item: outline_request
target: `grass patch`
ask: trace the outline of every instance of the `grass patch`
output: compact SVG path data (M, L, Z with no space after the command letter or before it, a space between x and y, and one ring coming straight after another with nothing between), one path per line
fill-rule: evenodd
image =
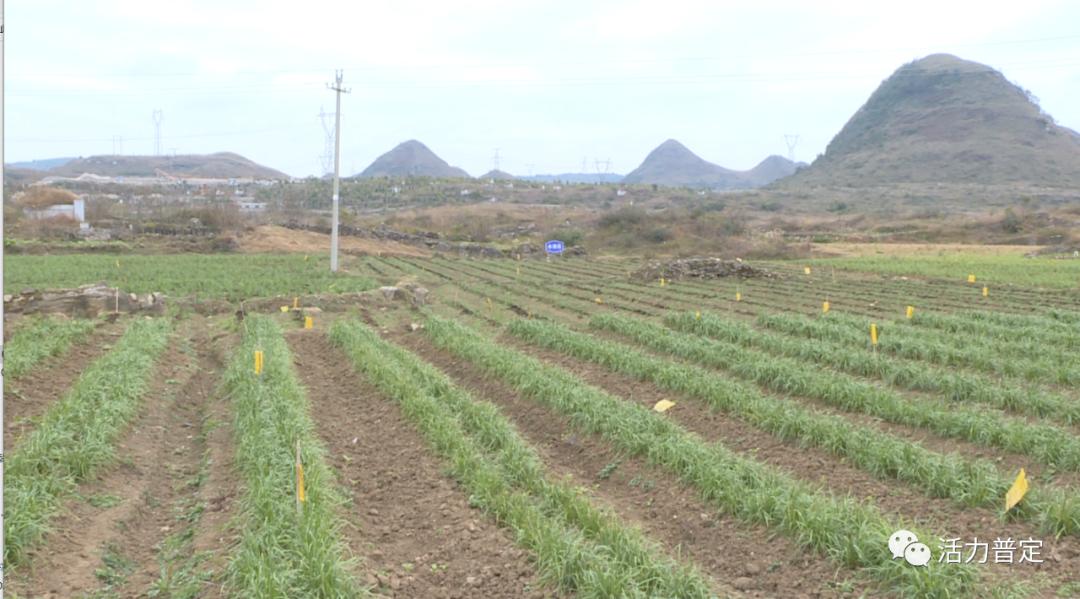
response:
M75 343L87 337L94 329L96 325L95 321L79 319L73 320L53 316L37 318L32 322L20 327L4 347L4 376L9 379L16 379L22 376L43 359L64 353Z
M162 292L170 296L193 296L219 298L230 300L281 295L287 296L327 292L355 292L373 288L376 284L371 278L343 273L337 274L329 272L328 257L320 256L257 254L190 254L158 255L74 254L70 255L18 255L4 257L4 284L6 289L39 288L67 288L102 281L132 293Z

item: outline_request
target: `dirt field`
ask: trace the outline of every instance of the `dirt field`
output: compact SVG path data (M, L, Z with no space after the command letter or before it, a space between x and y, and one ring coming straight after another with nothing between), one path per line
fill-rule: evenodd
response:
M833 243L812 243L813 255L817 257L834 256L842 257L883 256L935 256L958 255L1000 256L1021 256L1042 250L1046 246L1028 245L985 245L963 244L909 243L864 243L837 242Z
M85 478L59 488L49 532L30 543L6 582L19 597L240 596L254 594L268 559L295 578L293 589L317 580L300 565L309 549L334 547L344 596L476 598L572 596L597 592L600 584L670 597L985 597L995 588L1015 597L1068 597L1080 587L1080 410L1080 330L1080 291L1002 287L986 297L962 281L890 278L845 271L803 275L802 264L776 264L778 278L643 282L627 277L634 265L587 260L519 261L349 255L346 268L381 285L411 280L431 290L423 307L368 291L298 295L315 310L312 330L281 309L282 298L249 298L245 312L205 316L183 309L153 365L138 408L114 441L114 459L90 465ZM9 383L5 444L14 463L79 377L120 347L139 318L121 317ZM1039 540L1040 562L953 565L940 563L944 538ZM937 560L924 572L890 558L884 539L847 528L857 518L863 528L917 530ZM286 421L253 429L250 417L310 416L303 462L309 478L292 477L294 445ZM269 496L252 497L261 478L280 475L251 468L251 439L259 438L287 471ZM1023 467L1032 487L1020 505L1003 517L1003 494ZM903 245L877 249L909 257L968 251L953 245ZM333 521L307 535L275 533L302 525L320 505ZM267 352L268 373L252 372L251 348ZM733 471L741 477L718 488L708 482ZM873 347L866 333L870 321L882 337ZM676 404L661 416L652 409L663 399ZM983 254L1011 257L1018 247ZM70 441L48 438L58 452ZM931 579L941 592L918 587ZM604 328L610 317L626 329Z
M237 239L240 251L248 253L301 253L321 254L329 252L330 236L315 232L290 229L278 226L258 226L251 232L242 233ZM343 254L354 255L423 257L431 254L426 250L392 241L370 239L348 236L339 236L339 249Z

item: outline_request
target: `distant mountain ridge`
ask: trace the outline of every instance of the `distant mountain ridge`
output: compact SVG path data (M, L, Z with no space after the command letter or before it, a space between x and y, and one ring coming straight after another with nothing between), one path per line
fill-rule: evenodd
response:
M59 158L38 159L27 161L14 162L5 164L5 168L25 169L39 171L46 171L63 165L77 158L73 157L57 157Z
M451 166L422 143L416 140L409 140L400 144L391 150L379 156L375 161L356 176L361 178L398 176L403 177L464 178L470 178L469 174L461 168Z
M541 174L523 177L519 177L524 180L545 183L589 184L612 184L621 182L625 176L620 174L608 173L561 173L557 174Z
M648 154L640 166L623 178L622 182L721 189L742 189L758 187L794 173L801 166L781 156L771 155L749 171L738 171L725 168L702 159L676 140L668 139Z
M985 65L946 54L934 54L901 66L873 92L864 105L853 115L814 163L794 176L777 184L783 188L803 185L852 187L917 183L927 184L946 183L1001 184L1024 182L1047 186L1080 186L1080 134L1059 125L1038 107L1030 93L1007 80L1003 74Z
M164 174L180 177L279 179L289 179L287 174L258 164L240 155L228 151L204 155L144 156L94 156L73 159L48 171L48 175L71 177L76 177L85 173L106 176L141 176L150 177Z

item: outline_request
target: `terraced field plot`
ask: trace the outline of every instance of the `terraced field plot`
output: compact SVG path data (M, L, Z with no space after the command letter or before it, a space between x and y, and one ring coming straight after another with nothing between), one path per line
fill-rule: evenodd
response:
M319 307L312 328L248 291L246 283L199 291L199 300L176 298L169 317L98 322L20 321L8 348L51 327L57 343L25 355L7 390L5 531L8 586L17 596L458 597L848 597L1069 597L1080 588L1080 291L997 284L984 297L982 283L890 275L815 264L772 263L775 279L642 282L629 276L638 263L576 260L528 261L365 257L346 260L347 275L306 279L302 263L268 287L264 297L297 295L298 305ZM946 540L1013 543L1014 563L946 558ZM887 539L898 529L912 530L933 554L925 568L891 557ZM417 283L431 290L426 306L388 300L372 286ZM1022 467L1031 485L1020 504L1005 513L1005 495ZM33 285L79 284L79 271L61 268L54 284L44 263ZM675 405L662 413L653 409L662 399Z

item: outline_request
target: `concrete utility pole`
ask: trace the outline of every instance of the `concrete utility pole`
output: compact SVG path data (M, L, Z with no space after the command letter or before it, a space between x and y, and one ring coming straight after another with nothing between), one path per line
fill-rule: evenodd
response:
M340 134L341 92L349 93L350 90L342 88L343 73L340 69L335 72L335 84L328 84L328 88L336 91L334 172L332 206L331 258L330 272L337 272L338 268L339 222L339 186L340 164Z

